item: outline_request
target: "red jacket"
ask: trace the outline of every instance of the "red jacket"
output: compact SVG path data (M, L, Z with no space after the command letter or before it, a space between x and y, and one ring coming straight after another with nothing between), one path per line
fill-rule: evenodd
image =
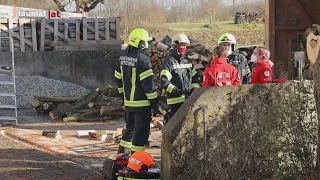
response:
M240 81L239 76L237 69L233 66L227 63L227 59L223 57L221 57L213 60L211 64L204 72L203 82L202 86L204 87L211 86L217 86L236 85L240 85Z
M259 84L270 83L272 80L272 69L270 63L267 61L266 61L257 62L252 74L252 78L249 84Z

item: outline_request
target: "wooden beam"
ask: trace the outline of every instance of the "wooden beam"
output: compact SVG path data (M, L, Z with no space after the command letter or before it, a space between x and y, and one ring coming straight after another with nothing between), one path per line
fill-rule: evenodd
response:
M64 39L68 39L69 35L68 37L68 21L66 18L64 21Z
M1 38L0 39L0 53L2 51ZM2 32L2 28L1 27L2 25L0 21L0 35Z
M275 38L275 13L276 13L275 9L276 3L275 5L276 0L266 0L265 3L265 34L266 32L265 39L265 46L269 48L271 56L271 59L275 59Z
M109 30L109 18L105 18L105 40L109 40L110 39Z
M19 26L20 40L20 50L21 52L25 52L25 45L24 38L25 40L24 35L24 19L20 19L18 20L19 22Z
M80 41L80 20L77 19L76 22L76 41Z
M82 26L83 30L83 40L86 41L87 39L87 18L83 18L82 24L83 22L83 28Z
M5 30L3 31L9 32L9 28L8 28L5 26L1 24L0 27L0 29ZM20 40L20 35L18 33L14 32L13 31L12 36ZM27 39L23 40L25 41L25 44L30 45L28 46L32 47L32 42Z
M86 24L86 29L91 30L89 31L95 32L95 28L93 26ZM104 34L100 31L98 31L98 36L102 36L100 37L106 38L104 36L106 35ZM83 27L84 29L84 24Z
M41 22L40 27L41 25L40 29L41 27L40 32L40 51L44 51L44 46L45 42L44 44L45 40L45 25L46 21L45 23L45 18L41 18Z
M116 40L120 40L121 39L121 35L120 32L121 34L120 29L120 17L117 17L116 20Z
M53 30L54 34L54 40L55 42L58 41L58 20L56 19L54 19L54 26ZM64 36L61 37L64 38Z
M94 24L95 28L94 27L95 31L94 30L95 34L95 40L99 40L99 29L97 28L99 28L98 24L99 26L98 22L98 18L95 18Z
M35 20L31 20L32 35L32 42L33 46L32 44L33 51L37 51L38 50L37 47L37 39L36 28L36 24Z
M45 26L49 31L54 32L55 32L55 35L56 33L57 39L59 37L63 39L65 38L65 36L59 32L57 32L54 31L56 30L49 25L45 24ZM64 40L69 41L71 40L68 38Z

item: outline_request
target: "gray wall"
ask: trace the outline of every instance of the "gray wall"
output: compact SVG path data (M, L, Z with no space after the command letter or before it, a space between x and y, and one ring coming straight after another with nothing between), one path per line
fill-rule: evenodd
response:
M39 75L50 78L78 84L89 89L94 89L98 87L103 87L107 85L115 86L113 77L114 73L114 68L116 64L117 58L120 54L120 51L116 50L110 50L106 51L57 51L35 52L15 52L15 58L16 76L22 76ZM0 57L0 66L10 65L11 53L7 52L1 52Z

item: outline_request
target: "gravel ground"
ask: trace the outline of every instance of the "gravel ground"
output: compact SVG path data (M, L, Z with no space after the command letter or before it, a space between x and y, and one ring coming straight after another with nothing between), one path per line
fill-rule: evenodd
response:
M52 155L31 147L7 137L0 134L0 174L1 180L30 179L69 179L67 180L75 179L79 179L94 180L103 179L101 175L94 171L86 169L76 164L71 162Z
M91 91L81 86L66 82L58 80L51 79L40 76L30 76L20 77L16 76L17 100L18 108L27 108L31 107L31 102L34 96L80 96L85 95ZM8 93L13 92L13 85L0 85L0 92L3 93L7 92ZM10 105L14 104L12 98L8 97L0 97L0 103L3 104ZM9 80L10 78L9 76L4 74L0 74L0 80Z

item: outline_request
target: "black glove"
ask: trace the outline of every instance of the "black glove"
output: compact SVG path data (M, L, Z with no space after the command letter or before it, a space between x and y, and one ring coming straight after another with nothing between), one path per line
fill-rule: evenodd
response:
M153 116L156 116L157 114L161 114L160 110L159 109L159 103L158 105L159 99L158 98L154 98L156 99L149 100L151 105L151 111Z
M183 93L180 89L176 88L174 88L171 94L172 94L172 95L177 97L182 95Z

